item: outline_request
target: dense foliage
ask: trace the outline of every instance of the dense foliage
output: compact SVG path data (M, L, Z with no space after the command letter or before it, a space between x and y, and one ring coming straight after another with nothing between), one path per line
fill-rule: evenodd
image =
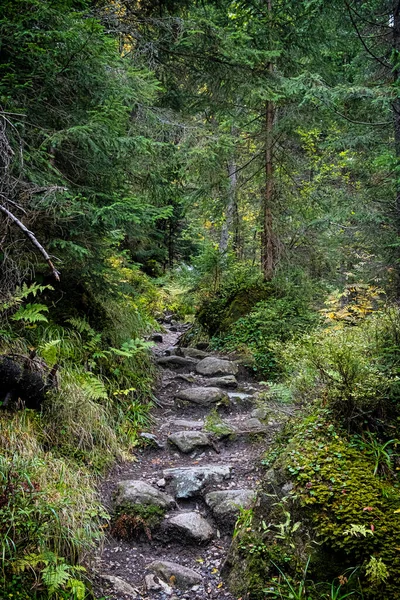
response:
M202 1L164 0L3 0L0 18L0 367L2 412L0 418L1 595L5 597L82 599L91 594L88 557L101 537L107 517L96 498L94 481L114 460L128 456L138 443L140 430L149 426L155 372L147 339L165 309L194 322L185 342L207 341L211 348L234 353L261 379L270 382L266 397L302 404L307 415L288 427L284 444L265 460L294 485L290 511L283 500L271 513L283 527L263 529L263 514L242 516L249 529L237 542L254 596L294 597L294 586L311 575L309 597L318 597L320 577L337 577L350 567L358 570L348 579L369 598L396 598L398 526L396 463L399 411L399 231L400 102L399 97L400 5L397 0ZM113 523L119 533L143 526L143 515L131 515L130 521ZM341 582L327 591L323 597L339 598ZM326 571L326 553L335 559Z

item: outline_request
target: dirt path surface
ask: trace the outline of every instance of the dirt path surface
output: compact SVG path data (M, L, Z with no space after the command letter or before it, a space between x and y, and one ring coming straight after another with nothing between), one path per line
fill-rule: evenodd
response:
M233 361L211 352L177 347L185 326L165 324L166 330L154 351L161 369L160 380L156 394L158 405L154 411L154 423L148 444L137 453L136 461L116 466L103 483L101 491L103 502L112 515L119 506L123 513L128 505L136 510L138 506L163 505L161 522L152 532L127 541L108 536L102 554L97 561L98 595L111 600L145 599L150 600L177 600L234 599L219 575L227 553L239 507L251 507L261 474L260 459L281 426L282 419L276 417L273 406L260 405L258 401L259 386Z

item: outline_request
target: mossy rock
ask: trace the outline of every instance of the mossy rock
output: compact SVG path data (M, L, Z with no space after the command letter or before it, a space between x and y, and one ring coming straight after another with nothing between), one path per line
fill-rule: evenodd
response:
M208 299L201 307L197 315L197 319L200 324L207 332L210 337L228 331L231 326L240 318L248 314L257 303L269 297L271 293L271 287L267 284L260 283L250 287L236 291L233 294L216 296L212 299Z
M232 547L225 571L230 587L237 595L256 600L263 598L262 593L280 573L276 566L291 580L301 580L301 573L309 559L307 578L316 584L329 584L348 569L358 567L357 576L360 580L365 600L398 600L400 596L400 521L398 484L395 479L383 480L374 475L374 461L357 446L355 440L333 425L326 412L313 414L302 421L297 421L283 443L265 482L249 526L239 530ZM278 500L285 480L294 486L285 501ZM379 567L383 577L374 580L373 571L379 576ZM271 483L271 472L278 476Z

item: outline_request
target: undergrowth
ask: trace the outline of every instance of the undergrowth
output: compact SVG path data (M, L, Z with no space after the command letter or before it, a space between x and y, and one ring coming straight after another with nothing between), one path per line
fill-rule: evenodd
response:
M230 579L234 590L255 599L267 597L286 598L306 597L310 599L357 597L368 599L384 598L390 600L398 598L400 565L397 539L400 535L399 482L399 384L400 312L396 306L362 311L340 306L336 312L331 303L327 324L295 341L277 344L274 349L283 373L280 383L294 402L303 404L303 415L289 423L275 447L268 451L263 462L267 471L257 507L237 524Z
M155 371L150 354L151 344L144 337L157 327L155 316L162 311L162 301L156 288L147 277L121 259L117 257L109 262L103 294L89 294L96 319L76 310L68 314L51 304L52 289L34 284L14 293L1 307L2 328L0 343L0 354L19 361L24 369L34 364L36 369L35 382L45 381L54 370L56 375L43 400L37 398L36 410L4 410L0 415L0 597L40 600L59 599L83 600L92 596L90 581L90 557L101 540L109 518L97 499L96 486L97 477L116 460L129 457L138 443L140 431L151 426L152 389ZM3 402L7 391L3 388Z

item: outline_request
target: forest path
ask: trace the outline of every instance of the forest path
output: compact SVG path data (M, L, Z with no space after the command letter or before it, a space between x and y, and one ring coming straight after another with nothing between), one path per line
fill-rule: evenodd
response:
M261 458L292 408L285 406L278 410L276 405L258 401L259 386L244 369L229 358L207 351L179 348L178 342L186 326L163 323L166 330L154 351L156 358L162 369L156 395L159 404L154 411L153 441L137 452L135 461L116 466L103 483L101 491L103 502L112 515L117 503L124 508L150 504L167 508L165 517L148 538L144 533L130 542L109 535L96 565L99 583L97 593L110 600L144 599L149 600L203 600L213 598L233 600L233 596L226 588L220 574L231 540L239 506L250 507L261 476Z

